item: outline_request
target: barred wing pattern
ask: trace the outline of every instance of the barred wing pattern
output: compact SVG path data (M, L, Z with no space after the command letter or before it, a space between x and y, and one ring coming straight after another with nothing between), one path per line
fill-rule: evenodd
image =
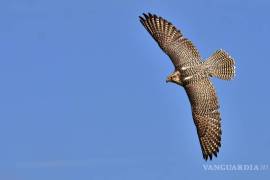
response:
M195 83L192 83L186 86L185 85L185 89L189 98L191 105L194 122L197 128L197 131L204 159L207 160L209 156L211 160L213 155L217 156L218 151L221 144L221 120L219 110L218 112L219 106L218 101L215 90L211 82L208 78L204 79L199 81Z
M187 64L191 65L200 64L200 55L198 51L191 41L183 37L182 33L171 23L161 17L156 16L149 13L148 15L144 13L144 18L140 16L140 21L142 24L150 34L156 41L162 50L169 56L173 63L176 68L178 68L183 65Z

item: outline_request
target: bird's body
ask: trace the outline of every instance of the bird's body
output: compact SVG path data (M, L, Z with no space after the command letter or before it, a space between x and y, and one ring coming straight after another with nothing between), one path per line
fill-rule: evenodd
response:
M217 51L205 61L202 60L198 51L192 43L192 42L183 37L182 33L178 30L169 22L161 17L156 16L149 13L148 15L144 14L144 18L140 17L140 20L143 25L157 42L163 51L169 56L173 63L175 68L174 72L167 77L167 82L172 82L184 87L191 103L193 119L196 126L204 159L212 159L212 155L218 156L217 154L221 145L221 125L220 120L219 105L214 86L212 84L209 77L216 77L227 80L233 78L234 74L234 61L225 51L221 50Z

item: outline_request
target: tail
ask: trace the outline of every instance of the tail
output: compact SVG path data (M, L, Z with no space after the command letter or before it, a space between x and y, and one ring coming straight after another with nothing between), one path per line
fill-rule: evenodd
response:
M204 66L205 65L210 76L213 77L211 76L217 77L224 80L228 80L232 79L235 75L235 63L231 56L226 52L223 50L218 50L204 62Z

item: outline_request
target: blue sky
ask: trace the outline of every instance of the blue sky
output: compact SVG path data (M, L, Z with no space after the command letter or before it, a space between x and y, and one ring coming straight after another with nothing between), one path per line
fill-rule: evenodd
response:
M108 180L144 180L209 179L227 179L235 177L239 179L269 179L270 173L269 94L270 90L269 81L270 1L250 1L231 0L217 1L212 0L204 1L126 1L48 0L2 0L0 4L0 117L1 121L0 132L0 179L11 180L56 180L60 179L71 180L75 179ZM165 84L166 76L174 70L172 64L139 22L137 17L144 12L152 12L164 17L175 24L198 48L205 59L218 49L223 48L235 58L237 69L236 78L230 82L213 79L220 100L222 119L222 145L219 155L210 162L203 160L187 97L183 89L173 84ZM267 171L206 171L202 166L214 164L265 164L269 166Z

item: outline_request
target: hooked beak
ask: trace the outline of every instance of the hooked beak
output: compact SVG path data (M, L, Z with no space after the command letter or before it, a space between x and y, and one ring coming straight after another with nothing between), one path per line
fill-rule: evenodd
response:
M166 79L166 83L171 82L171 79L169 77Z

